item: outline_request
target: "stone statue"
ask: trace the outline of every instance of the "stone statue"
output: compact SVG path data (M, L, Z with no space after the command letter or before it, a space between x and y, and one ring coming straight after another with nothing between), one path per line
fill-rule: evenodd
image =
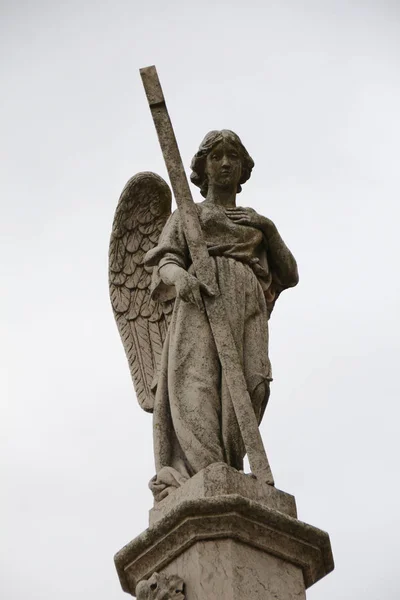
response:
M194 202L155 65L139 69L177 207L171 215L171 191L164 179L150 172L136 174L124 188L117 207L111 236L109 272L112 307L129 363L138 401L144 410L153 413L156 473L150 482L155 504L149 513L149 527L123 547L114 558L122 589L141 600L195 599L200 600L234 600L276 598L283 600L306 600L306 589L333 570L334 564L328 533L298 520L295 497L276 488L259 427L269 399L272 374L268 351L268 322L281 291L298 284L297 264L272 221L250 208L237 206L237 196L250 177L255 164L237 134L229 130L211 131L205 136L191 163L191 182L201 190L202 202ZM251 476L243 473L243 459L247 455Z
M214 339L204 307L204 299L213 295L215 291L196 279L179 209L171 214L171 192L165 181L154 173L139 173L126 184L118 203L110 243L110 294L115 317L126 352L138 400L143 409L154 414L154 443L156 474L149 484L157 501L211 463L223 462L241 471L246 451ZM196 205L201 228L213 266L235 343L242 365L247 388L258 423L262 418L268 401L272 376L268 350L268 321L276 301L282 291L299 283L296 262L272 221L253 210L236 206L236 196L250 177L254 163L239 137L230 130L208 132L191 162L191 179L206 200Z

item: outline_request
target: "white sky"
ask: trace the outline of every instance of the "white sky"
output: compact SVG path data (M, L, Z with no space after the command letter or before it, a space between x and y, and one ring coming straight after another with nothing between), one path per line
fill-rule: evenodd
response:
M153 170L167 177L137 69L156 63L186 167L207 130L225 128L238 132L257 165L239 200L273 219L299 262L301 283L281 297L271 320L271 354L275 380L262 431L278 487L296 495L300 519L329 531L337 569L308 592L309 600L397 600L399 596L399 335L399 257L400 4L386 1L202 1L141 2L116 0L54 2L1 0L1 244L3 293L0 302L3 336L1 368L2 407L1 464L2 493L0 498L1 530L0 596L6 600L117 600L123 597L113 564L113 554L145 528L152 497L146 485L153 473L151 418L138 407L108 298L107 257L110 228L119 194L128 178L140 170Z

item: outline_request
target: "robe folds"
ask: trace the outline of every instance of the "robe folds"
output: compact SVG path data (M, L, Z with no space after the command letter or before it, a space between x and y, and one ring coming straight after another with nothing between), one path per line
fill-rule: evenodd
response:
M153 422L156 475L149 484L156 499L160 500L200 470L215 462L224 462L239 470L243 469L245 449L206 313L178 297L175 301L170 327L164 345L155 394ZM268 313L267 302L273 276L268 265L268 243L261 230L235 223L229 219L222 207L207 201L196 205L204 237L215 268L218 285L226 308L226 313L243 367L248 390L256 416L261 421L269 396L269 384L272 378L271 366L268 354ZM175 211L166 223L157 246L148 252L145 259L146 264L153 266L153 297L163 301L174 297L174 288L163 284L158 271L164 264L173 263L189 271L193 271L179 213Z

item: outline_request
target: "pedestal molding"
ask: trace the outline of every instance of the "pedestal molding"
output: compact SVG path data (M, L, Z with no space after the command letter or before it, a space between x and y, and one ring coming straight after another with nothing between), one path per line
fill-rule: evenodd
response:
M183 501L167 515L123 548L115 557L115 562L122 587L125 591L132 593L139 581L150 577L153 572L161 569L192 545L201 540L213 540L227 538L236 540L282 559L302 568L305 586L309 587L333 569L333 561L328 534L289 516L238 495L231 495Z

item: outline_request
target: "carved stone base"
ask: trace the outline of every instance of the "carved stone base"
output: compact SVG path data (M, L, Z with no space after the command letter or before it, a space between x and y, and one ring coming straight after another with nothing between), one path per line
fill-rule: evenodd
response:
M185 600L304 600L307 588L333 570L334 566L329 537L327 533L304 523L289 515L293 508L289 500L292 496L271 488L265 491L264 501L233 493L232 481L242 490L247 488L247 496L259 495L265 488L253 480L249 486L249 477L236 472L231 476L231 470L225 465L213 465L195 477L207 483L201 489L217 489L207 482L223 479L231 492L220 495L203 495L195 498L191 493L185 500L185 486L194 485L192 479L177 492L174 500L172 496L163 508L163 516L158 512L156 521L152 526L117 553L115 562L123 590L134 595L138 583L151 577L153 573L178 576L185 582ZM275 509L277 501L286 513Z
M214 463L198 473L160 502L155 504L154 508L149 511L149 525L151 526L164 517L184 500L216 497L235 494L255 501L296 518L297 514L295 498L291 495L259 481L252 476L243 474L223 463Z

